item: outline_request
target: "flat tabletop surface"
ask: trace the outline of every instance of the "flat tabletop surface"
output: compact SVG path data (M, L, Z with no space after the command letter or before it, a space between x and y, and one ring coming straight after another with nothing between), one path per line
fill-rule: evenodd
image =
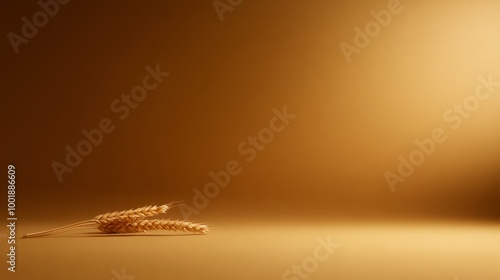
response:
M500 280L500 226L491 224L413 223L334 223L284 224L258 223L240 224L228 223L215 226L208 235L158 234L139 236L109 236L92 233L88 230L41 238L18 239L16 273L8 272L5 262L1 279L103 279L107 280L178 279L355 279L359 280L388 279L442 280L449 279ZM50 228L46 225L22 227L23 233ZM6 251L6 240L4 235L0 246Z

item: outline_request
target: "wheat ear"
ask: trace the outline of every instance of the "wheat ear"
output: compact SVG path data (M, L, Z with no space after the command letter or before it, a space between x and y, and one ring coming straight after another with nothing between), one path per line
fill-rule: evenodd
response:
M49 230L33 233L27 234L23 236L24 238L33 237L38 237L65 232L76 229L85 228L91 226L93 227L109 223L114 221L121 222L141 220L147 217L155 216L166 213L170 209L179 205L177 202L173 202L171 203L158 206L147 206L139 208L127 210L116 212L110 212L96 216L92 219L83 221L65 226L56 228Z
M103 223L107 223L115 221L130 221L143 219L149 217L156 216L161 214L165 214L170 208L177 206L176 201L171 203L158 206L154 205L155 206L147 206L135 209L126 210L118 212L110 212L96 216L92 220L100 224Z
M153 219L150 220L146 219L144 220L127 222L117 221L103 224L99 225L98 229L103 232L108 233L140 233L149 231L158 230L180 231L204 234L208 233L208 226L200 224L184 221L175 220Z

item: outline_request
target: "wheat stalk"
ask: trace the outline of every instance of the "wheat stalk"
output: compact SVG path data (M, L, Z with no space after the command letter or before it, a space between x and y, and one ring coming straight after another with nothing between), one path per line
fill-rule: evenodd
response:
M33 237L39 237L66 232L71 230L92 227L100 230L106 233L121 233L144 232L148 230L170 230L177 231L179 230L196 233L207 233L208 229L207 225L195 224L190 222L162 220L147 220L146 218L164 214L170 209L179 205L175 202L158 206L149 206L116 212L110 212L96 216L92 219L83 221L65 226L53 229L24 235L24 238Z
M126 222L117 221L103 224L99 225L98 229L103 232L108 233L138 233L156 230L183 231L187 232L207 234L208 230L208 226L201 224L194 223L185 221L173 220L155 219L149 220L145 219L145 220Z

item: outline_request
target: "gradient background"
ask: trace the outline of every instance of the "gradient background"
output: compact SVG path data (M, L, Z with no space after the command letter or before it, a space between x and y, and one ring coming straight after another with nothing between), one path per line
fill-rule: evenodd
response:
M59 13L15 54L6 36L1 44L3 71L2 129L2 165L15 164L17 172L18 237L30 231L30 226L39 229L85 219L104 212L182 200L191 205L194 187L199 189L212 180L207 173L222 170L228 160L238 160L244 170L194 219L221 228L235 228L235 235L213 237L213 243L235 240L246 222L261 226L293 223L297 232L309 231L310 238L299 235L296 239L311 243L295 255L299 261L315 248L316 227L328 227L337 223L366 223L365 234L378 225L418 222L426 226L453 221L476 226L499 223L500 144L500 91L484 102L456 132L442 119L442 113L474 92L479 76L493 75L493 80L500 80L500 1L402 1L403 11L348 64L338 46L343 41L352 44L355 26L362 27L373 18L369 11L385 9L389 1L244 1L220 21L210 1L122 1L118 2L74 1L60 7ZM383 173L397 170L399 154L406 157L415 148L414 139L428 138L435 127L443 127L450 138L392 194ZM74 146L84 138L80 130L96 128L103 117L110 117L117 128L60 183L51 166L52 161L64 162L66 145ZM237 152L238 144L268 125L273 109L285 107L297 116L250 164ZM111 102L142 82L146 65L171 73L123 122L110 109ZM35 0L10 3L2 11L1 34L20 33L22 16L30 17L40 8ZM64 246L51 239L51 246L30 240L22 249L33 268L18 269L34 276L38 269L59 280L41 265L43 257L35 249L67 247L74 242L64 238ZM370 279L378 275L374 270L363 276L353 273L361 268L346 266L338 279ZM491 237L478 251L496 249L487 257L499 258L500 242L497 230ZM88 271L86 277L103 280L113 277L108 271L121 265L103 265L103 272ZM451 235L435 235L428 251L419 248L423 259ZM481 278L471 272L477 279L498 279L500 272L490 267ZM431 274L436 279L458 275L463 264L453 264L449 275ZM138 279L154 279L139 272L146 267L155 275L154 263L134 269ZM177 273L177 279L199 279L201 275ZM410 271L393 274L393 278L418 277ZM324 272L325 277L331 277L343 267L339 261L332 273ZM248 256L252 243L237 252ZM465 234L456 243L461 244L472 236ZM284 261L278 273L294 263ZM132 260L123 260L123 266L132 266ZM476 256L460 250L464 258ZM224 274L215 273L211 276L225 279ZM263 255L273 246L263 246ZM266 274L252 276L275 279ZM235 271L232 277L246 278ZM105 247L108 239L97 242ZM174 210L171 217L181 217Z

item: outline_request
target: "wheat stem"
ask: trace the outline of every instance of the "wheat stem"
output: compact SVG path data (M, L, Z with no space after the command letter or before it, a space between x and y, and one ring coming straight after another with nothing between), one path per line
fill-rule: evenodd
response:
M39 237L68 231L79 228L85 227L90 225L94 225L97 223L93 220L85 220L87 221L83 221L64 226L48 230L32 233L23 235L24 238L35 237Z

